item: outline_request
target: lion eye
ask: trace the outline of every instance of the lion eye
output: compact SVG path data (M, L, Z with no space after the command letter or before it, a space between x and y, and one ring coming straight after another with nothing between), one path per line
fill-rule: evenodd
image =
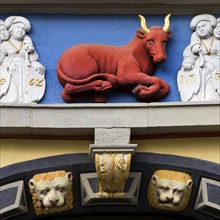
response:
M60 187L56 189L60 192L64 192L65 189L62 187Z
M46 194L50 191L48 190L44 190L40 192L42 195L48 195Z
M161 190L165 192L167 192L169 189L170 188L164 187L160 187Z
M154 41L153 40L149 40L148 43L148 45L153 45L154 43Z
M175 192L177 195L181 195L183 192L180 190L175 190Z

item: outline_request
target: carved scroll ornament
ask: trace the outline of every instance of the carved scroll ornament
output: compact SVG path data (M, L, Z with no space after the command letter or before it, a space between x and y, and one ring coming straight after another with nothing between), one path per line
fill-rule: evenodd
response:
M131 157L130 153L104 153L100 154L96 154L95 157L96 170L98 178L99 184L99 196L103 198L122 198L124 195L124 187L129 175Z

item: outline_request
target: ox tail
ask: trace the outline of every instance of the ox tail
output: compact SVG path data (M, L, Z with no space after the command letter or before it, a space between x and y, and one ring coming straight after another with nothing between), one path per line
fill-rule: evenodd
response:
M91 76L84 79L75 79L71 78L66 75L65 74L62 69L60 63L58 63L57 69L57 73L59 81L61 81L61 85L62 84L68 83L77 85L84 84L85 84L97 77L95 73L95 75L91 75Z
M78 85L87 84L87 83L96 79L102 79L111 82L114 86L117 82L116 77L114 75L107 73L96 73L86 78L82 79L74 79L67 76L66 76L61 67L60 63L58 63L57 70L57 72L58 78L60 82L63 86L67 83L74 84L74 85Z

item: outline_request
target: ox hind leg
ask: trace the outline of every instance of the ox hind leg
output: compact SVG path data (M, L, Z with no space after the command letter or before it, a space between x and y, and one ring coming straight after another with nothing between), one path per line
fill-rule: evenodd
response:
M62 92L62 97L65 102L70 103L71 103L80 99L86 98L90 97L93 102L98 103L106 103L107 99L105 93L101 92L91 92L91 94L86 93L82 93L71 95L67 94L64 89Z
M80 97L81 95L85 95L89 96L92 94L94 98L93 99L94 102L106 102L105 94L104 93L108 91L113 87L111 83L107 81L100 80L96 80L85 84L79 85L75 85L68 83L66 84L62 93L62 98L63 96L64 101L69 102L73 101L74 97Z

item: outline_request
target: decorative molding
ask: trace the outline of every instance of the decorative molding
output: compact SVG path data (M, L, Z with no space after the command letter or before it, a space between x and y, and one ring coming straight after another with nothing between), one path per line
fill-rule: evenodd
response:
M117 153L115 152L120 153L131 154L131 156L133 156L136 150L137 146L137 144L119 144L105 145L107 144L100 145L94 144L90 144L89 153L91 159L95 160L95 155L97 154L110 153L108 154Z
M0 119L1 136L8 135L24 136L25 135L37 135L46 136L50 135L57 136L76 136L80 135L87 136L92 136L95 128L131 128L131 135L148 135L167 134L192 133L219 132L220 114L220 107L218 102L192 102L188 103L180 102L169 102L167 103L142 103L120 104L77 104L43 105L23 105L15 104L11 106L2 104L0 108L1 120Z
M18 181L3 185L0 188L0 200L1 198L0 207L0 218L4 220L5 219L11 218L11 217L23 214L28 212L28 208L26 200L24 185L24 182L22 181Z
M195 207L194 209L200 212L202 212L215 217L218 219L220 219L220 200L219 196L220 192L220 182L218 181L206 178L203 177L201 180L199 189L196 202Z
M32 205L32 200L31 196L28 192L28 181L35 175L41 173L53 172L55 170L67 170L73 174L73 187L72 189L74 197L73 209L69 210L66 212L50 214L50 218L56 220L59 218L65 219L65 215L72 219L74 216L105 214L109 213L119 215L123 213L127 213L130 215L134 215L138 213L141 215L169 215L173 218L184 217L185 219L214 220L217 218L211 215L195 210L194 207L198 194L201 178L205 177L219 182L220 166L219 164L193 158L170 155L147 153L136 153L132 158L131 171L124 189L124 198L113 199L100 198L98 195L98 185L97 174L95 172L94 162L89 158L87 153L83 154L70 154L41 158L11 165L0 169L0 181L2 185L14 182L20 179L24 181L26 191L28 207L30 207L29 211L20 216L15 217L16 220L28 220L36 218L34 209ZM150 182L150 180L155 171L161 169L166 170L170 170L187 173L191 174L193 181L193 186L190 201L188 204L187 208L179 212L172 212L168 210L160 211L150 206L147 196L147 188ZM130 191L134 179L140 181L140 192L136 191L134 186L133 191ZM141 174L141 182L139 177L130 178L133 172ZM94 173L94 179L87 178L87 174L91 174ZM83 195L80 192L80 185L82 189L86 189ZM86 178L82 180L81 178L81 174L85 174ZM90 205L95 207L82 207L82 205ZM132 193L129 195L125 193L131 192ZM84 200L79 198L83 196ZM37 218L41 218L44 216L39 216ZM95 204L99 204L99 206L95 206ZM120 206L115 206L120 203Z
M48 0L1 0L1 13L63 13L86 14L166 14L171 12L173 14L184 14L207 13L219 13L219 0L198 0L190 1L180 0L176 1L170 0L165 1L161 0L152 0L148 1L144 0L132 0L128 1L124 0L56 0L52 1Z
M116 152L118 153L109 153L95 154L95 160L96 170L98 178L99 188L99 192L98 194L100 198L124 198L124 187L127 181L129 175L131 159L131 153L120 153Z
M168 133L160 133L141 135L133 135L131 136L131 140L138 140L157 139L167 139L186 138L194 138L203 137L201 138L210 137L219 137L219 131L210 132L206 131L202 132L188 132ZM26 139L45 140L73 140L90 141L94 140L94 138L91 130L91 134L86 135L88 134L74 135L74 136L70 134L68 135L43 135L45 134L33 135L34 134L28 135L4 134L3 136L1 133L0 138L3 139Z
M114 199L116 198L101 198L100 200L98 185L98 181L97 174L95 173L88 173L80 174L81 190L81 202L82 206L106 205L138 205L139 191L140 190L141 176L142 174L139 172L130 172L129 175L127 184L125 184L124 196L120 198Z
M102 128L95 128L95 144L90 144L90 148L89 153L92 159L95 160L95 164L98 180L99 195L100 199L106 198L107 199L115 199L124 198L125 194L124 192L124 188L128 179L130 168L131 158L134 154L137 144L130 144L130 128L110 128L106 129Z

